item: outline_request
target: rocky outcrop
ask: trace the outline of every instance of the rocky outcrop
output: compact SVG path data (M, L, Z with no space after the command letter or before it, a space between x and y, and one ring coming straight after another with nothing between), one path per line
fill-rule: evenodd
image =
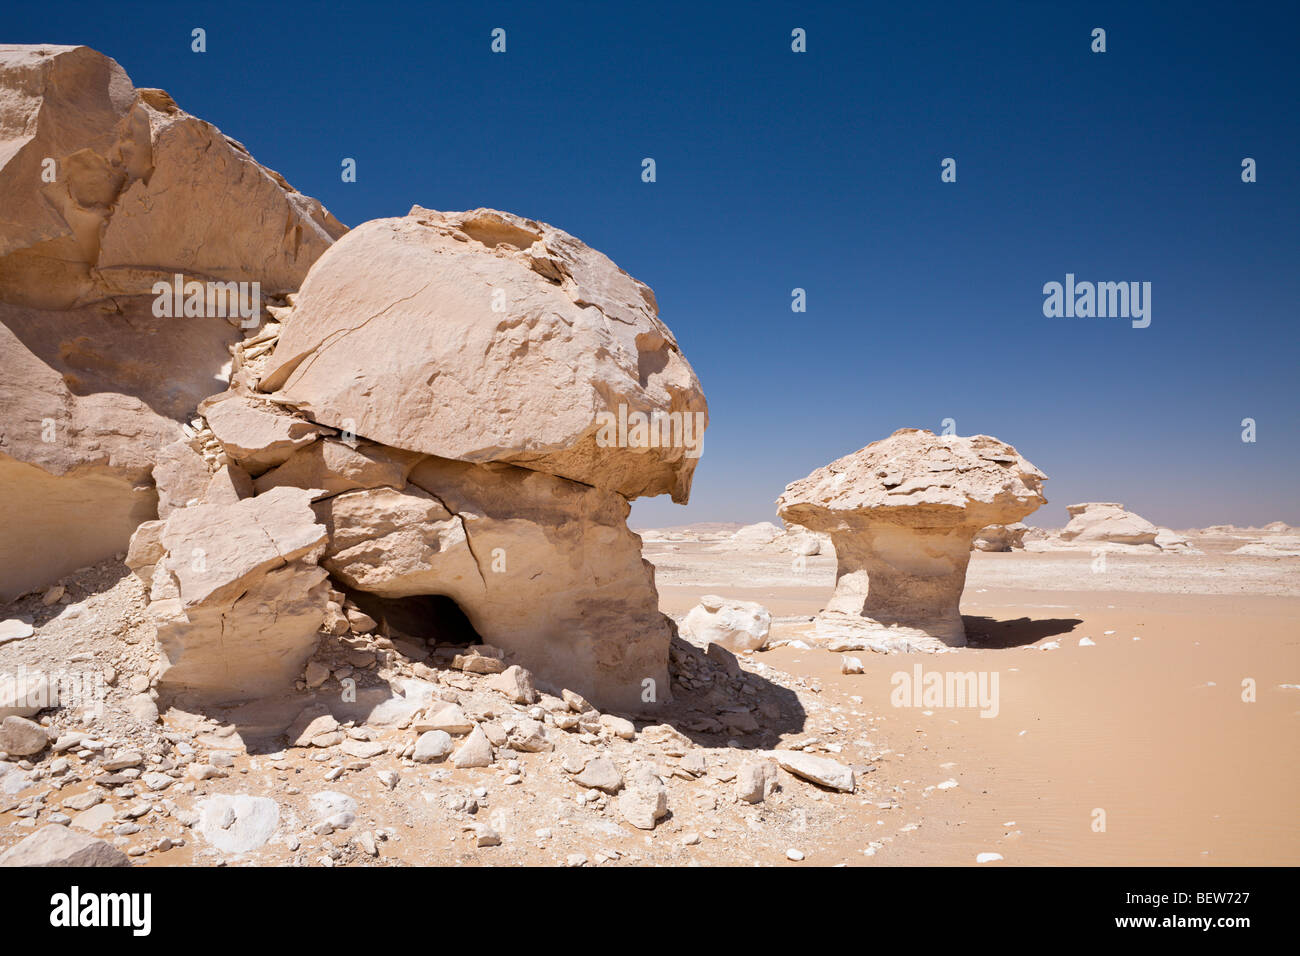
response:
M256 282L265 301L298 287L311 264L345 229L314 200L295 191L279 175L257 164L242 145L182 110L161 90L136 90L118 63L86 47L0 45L0 292L0 487L0 600L124 549L132 530L159 507L150 472L158 449L185 438L184 425L202 399L225 386L231 344L240 338L243 316L209 308L205 291L201 315L155 315L155 282Z
M151 609L169 660L159 690L213 698L247 696L293 680L318 626L337 636L360 618L414 647L473 636L502 656L474 658L505 675L524 667L545 684L630 713L666 699L672 622L659 611L653 571L626 522L634 495L665 492L684 499L695 463L691 447L600 442L590 430L619 408L690 418L699 429L707 418L698 382L653 310L653 295L598 254L550 226L491 211L447 215L418 210L406 219L367 223L312 268L302 290L257 339L236 349L231 387L200 402L187 454L178 448L174 500L188 505L139 527L127 561L152 583ZM213 594L187 583L178 562L190 549L226 551L237 543L251 565L222 558ZM293 552L269 551L223 526L257 516L261 525L279 521L302 546ZM497 288L513 310L505 314L467 304ZM198 496L202 475L190 473L197 450L210 477ZM274 628L255 617L264 608L275 616ZM326 573L340 590L330 606ZM403 605L435 598L449 603ZM373 620L356 603L376 609Z
M779 516L786 522L831 535L837 558L837 579L833 597L817 619L817 636L875 650L940 649L967 643L959 609L973 539L984 526L1017 522L1045 502L1041 488L1046 476L1009 445L989 436L937 436L925 430L902 429L789 485L777 503Z
M571 236L549 225L488 209L442 214L415 206L406 217L371 221L357 228L327 253L306 280L259 387L307 418L392 447L472 463L506 462L630 497L668 493L679 503L687 499L707 417L704 393L668 328L659 319L652 291Z

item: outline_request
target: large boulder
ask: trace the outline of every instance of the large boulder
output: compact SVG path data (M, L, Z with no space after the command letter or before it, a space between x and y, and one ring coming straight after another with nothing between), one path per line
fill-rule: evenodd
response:
M442 213L416 207L405 217L366 222L331 248L308 274L259 387L312 420L392 447L473 463L504 462L615 492L626 498L667 493L681 503L687 499L708 413L699 382L668 328L659 320L654 294L604 256L553 226L494 210Z
M293 190L279 175L257 164L242 145L182 110L161 90L136 90L118 63L86 47L0 45L0 366L0 488L0 601L124 549L134 527L157 513L151 470L157 449L184 438L183 425L203 398L223 388L240 318L155 316L153 284L180 274L190 281L260 282L262 297L297 289L311 264L346 229L315 201Z
M987 525L1016 522L1046 502L1041 489L1046 476L1009 445L990 436L937 436L926 430L902 429L787 486L777 503L779 516L788 523L831 535L838 563L835 592L815 624L817 635L876 650L935 650L966 643L959 605L974 536Z
M706 647L710 644L718 644L731 651L760 650L766 646L770 634L772 618L768 609L759 603L708 595L701 598L700 603L686 614L679 626L681 636L695 644Z

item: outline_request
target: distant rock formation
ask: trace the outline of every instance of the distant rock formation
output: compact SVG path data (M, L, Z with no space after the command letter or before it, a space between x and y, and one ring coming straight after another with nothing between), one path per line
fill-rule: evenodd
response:
M1154 548L1159 529L1149 521L1125 510L1123 504L1111 502L1090 502L1071 505L1066 508L1072 519L1060 533L1062 541L1083 545L1100 544L1120 544L1134 546L1148 545Z
M1300 556L1300 536L1290 535L1277 535L1259 539L1233 550L1232 554L1253 556L1274 557Z
M974 536L987 525L1015 523L1046 502L1040 490L1047 477L1009 445L989 436L937 436L926 430L902 429L791 484L776 502L781 519L832 536L838 565L835 592L816 622L817 636L876 650L940 649L967 643L959 607Z

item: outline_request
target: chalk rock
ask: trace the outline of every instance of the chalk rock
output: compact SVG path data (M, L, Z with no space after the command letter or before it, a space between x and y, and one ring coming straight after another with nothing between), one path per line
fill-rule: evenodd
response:
M582 771L573 777L573 781L585 789L598 789L614 795L623 785L623 778L613 761L608 756L597 756L588 761Z
M1161 550L1166 552L1196 554L1202 553L1200 549L1196 548L1188 538L1170 529L1161 527L1158 531L1154 542Z
M280 812L278 804L273 799L242 794L218 794L198 802L199 820L195 828L207 841L223 853L238 854L250 852L266 844L279 826Z
M552 226L494 210L442 213L416 207L406 217L368 221L335 244L310 272L284 325L261 387L316 421L392 447L475 463L506 462L619 493L626 498L665 493L686 502L708 412L700 385L667 326L659 320L653 292L594 250ZM652 433L650 416L662 414Z
M1024 537L1029 528L1022 521L1005 525L991 525L979 530L973 542L973 549L988 552L1005 552L1024 549Z
M744 526L732 534L728 540L729 547L740 550L751 550L760 549L772 544L784 535L782 529L768 521Z
M158 511L160 518L165 518L172 510L185 507L190 500L203 499L211 479L207 466L202 456L185 440L170 443L159 450L152 474L158 494Z
M256 476L275 466L282 465L298 450L316 441L320 435L328 430L290 414L262 399L252 397L240 391L227 391L204 400L198 408L227 454L251 475Z
M633 768L624 781L624 788L618 797L618 808L624 819L638 829L653 830L658 820L667 815L668 808L667 790L650 765L642 764Z
M399 488L404 486L410 470L422 456L365 441L357 441L352 444L329 438L309 444L293 452L281 465L259 476L254 483L257 493L263 493L271 488L285 485L295 487L321 489L324 494L332 495L351 490L386 487Z
M778 782L778 765L775 761L766 759L744 761L738 770L734 784L736 798L746 803L755 804L763 801L773 792Z
M50 742L48 733L42 726L24 717L16 716L7 716L0 723L0 751L18 757L30 756L41 752Z
M1068 506L1067 510L1072 519L1060 533L1061 540L1076 545L1116 544L1134 546L1152 546L1145 550L1154 550L1159 529L1149 521L1125 510L1123 504L1110 502L1087 502Z
M241 466L229 464L220 467L212 475L202 497L202 502L208 504L232 504L254 495L254 489L251 477Z
M511 665L502 672L489 678L484 686L502 694L513 703L528 704L534 703L538 698L532 673L526 669L516 665Z
M417 740L412 759L417 763L424 763L442 760L451 752L452 746L451 736L446 732L441 730L431 730L421 734Z
M1262 538L1237 548L1230 554L1269 557L1277 557L1296 556L1300 555L1300 536L1284 535L1277 535L1272 537Z
M771 626L771 613L759 603L724 598L714 595L706 595L685 617L678 628L682 637L700 646L719 644L732 651L759 650L766 645Z
M259 282L262 297L299 287L309 266L345 229L315 201L296 192L277 174L257 164L242 145L182 110L161 90L135 89L118 63L86 47L0 44L0 270L0 488L0 601L123 550L135 525L156 517L157 498L149 476L157 450L183 437L181 425L202 398L223 387L229 347L241 334L224 315L161 317L154 314L154 283L173 280Z
M937 436L926 430L902 429L787 486L776 507L784 521L831 535L838 561L835 593L816 621L816 634L823 638L855 637L864 648L885 651L916 649L935 650L967 643L959 609L973 539L984 526L1015 522L1046 502L1041 492L1045 476L1010 445L988 436Z
M476 726L464 742L453 754L452 761L457 769L487 767L491 765L493 757L491 744L481 726Z
M854 792L855 786L853 770L834 760L798 751L773 751L770 756L786 771L827 788L843 792Z
M35 631L31 619L15 618L0 620L0 645L13 641L26 639L34 635Z
M567 687L605 708L635 712L641 705L642 683L647 677L666 689L670 621L659 611L652 567L641 557L639 538L625 527L629 504L620 495L527 469L498 464L476 465L428 457L411 470L409 486L349 491L317 503L316 511L331 536L322 566L351 588L390 598L435 594L452 598L483 640L504 650L521 666L557 686Z
M262 495L229 505L197 505L172 512L160 529L150 528L147 533L156 534L163 553L152 570L148 611L155 623L165 667L159 681L160 692L212 700L243 700L289 689L315 648L330 589L326 572L315 564L326 543L326 529L315 522L308 491L278 487Z
M0 867L124 867L130 865L128 857L105 841L57 824L50 824L36 831L0 855Z

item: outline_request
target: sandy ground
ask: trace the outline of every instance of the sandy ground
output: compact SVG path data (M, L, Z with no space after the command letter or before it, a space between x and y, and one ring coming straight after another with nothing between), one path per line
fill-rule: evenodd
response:
M815 555L796 567L789 554L647 540L665 612L679 617L707 593L763 602L774 614L774 649L742 656L740 674L729 676L685 644L701 682L674 687L674 700L627 741L610 732L551 732L556 749L535 754L499 748L496 765L481 770L412 762L402 754L417 734L408 727L376 724L361 710L340 716L342 745L298 748L254 735L266 715L165 713L155 726L127 706L148 681L151 635L137 582L113 561L69 577L63 600L47 608L37 594L0 609L0 617L31 616L38 634L0 646L0 668L70 666L111 671L106 713L91 722L66 709L42 715L53 733L82 730L110 744L0 765L0 852L61 815L133 853L141 865L839 865L976 864L977 854L1001 854L992 864L1298 864L1300 856L1294 796L1300 783L1300 634L1300 559L1204 555L1110 555L1103 571L1087 553L974 554L962 607L973 646L943 655L857 654L865 673L842 675L840 653L781 643L802 638L833 586L834 559ZM374 655L355 669L363 688L388 699L388 686L417 677L497 731L528 715L472 676L394 655L391 644L349 638L320 652L331 669ZM596 797L574 782L564 763L608 755L624 773L646 762L665 780L669 812L652 831L631 827L613 797ZM855 792L837 794L781 771L779 789L757 806L736 800L733 776L746 761L799 746L854 768ZM279 815L274 837L248 852L222 851L197 817L205 798L244 793L274 799ZM982 718L980 707L895 706L892 677L921 670L997 678L996 715ZM356 800L355 823L322 829L311 799L338 792ZM107 780L105 755L133 747L142 753L140 766ZM280 703L285 720L335 691L332 681L315 694L299 693ZM79 818L81 794L99 794L106 808ZM196 781L188 773L191 764L217 765L214 775ZM485 823L500 837L500 845L477 845ZM162 788L144 787L142 770ZM379 772L398 775L391 789ZM1255 700L1242 700L1249 679Z
M1090 553L992 554L974 553L962 608L973 647L920 659L924 669L997 673L1000 705L996 716L981 717L977 708L893 707L891 675L914 666L917 655L858 654L866 673L841 676L838 653L780 647L758 658L822 681L824 695L862 698L862 709L879 716L876 732L902 751L880 761L879 781L903 787L902 812L921 825L876 855L879 863L967 864L979 852L1001 852L1008 863L1101 865L1294 864L1300 861L1300 826L1295 801L1300 767L1300 559L1201 555L1107 555L1106 571L1094 572ZM833 559L814 555L797 574L788 555L749 554L737 561L704 545L651 546L665 611L681 615L707 592L761 602L779 618L777 637L799 637L809 629L801 620L818 612L833 583ZM880 824L860 819L846 840ZM941 779L957 780L957 788L925 791ZM1242 700L1247 680L1255 682L1255 702Z

